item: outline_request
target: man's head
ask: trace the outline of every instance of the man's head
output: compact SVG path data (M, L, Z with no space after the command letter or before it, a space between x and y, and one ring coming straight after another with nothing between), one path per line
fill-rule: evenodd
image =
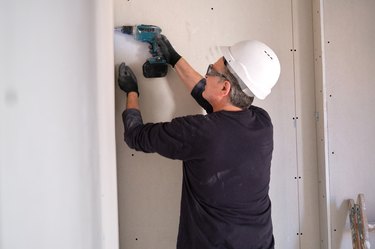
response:
M245 109L249 108L254 98L245 94L242 90L238 82L238 79L228 70L226 61L223 57L213 64L210 64L207 70L206 75L206 85L204 93L203 91L203 96L213 107L217 106L232 105L241 109Z

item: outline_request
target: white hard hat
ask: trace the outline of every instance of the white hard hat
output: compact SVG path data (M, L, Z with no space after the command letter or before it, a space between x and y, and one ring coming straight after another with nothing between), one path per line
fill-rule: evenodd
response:
M274 51L265 44L259 41L252 40L250 41L242 41L230 47L222 46L220 49L224 57L228 63L228 68L239 80L240 85L243 91L250 96L255 96L260 99L264 99L270 93L273 86L277 83L280 73L280 63Z

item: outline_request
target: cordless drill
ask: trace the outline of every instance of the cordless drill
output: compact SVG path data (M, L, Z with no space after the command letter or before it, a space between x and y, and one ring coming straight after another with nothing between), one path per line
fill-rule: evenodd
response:
M165 77L168 71L168 65L164 57L158 54L158 45L156 41L156 38L162 31L160 27L152 25L139 24L134 26L123 26L115 28L116 31L119 31L125 34L133 35L134 38L139 41L146 42L150 44L150 51L152 57L148 58L146 62L143 65L143 74L146 78Z

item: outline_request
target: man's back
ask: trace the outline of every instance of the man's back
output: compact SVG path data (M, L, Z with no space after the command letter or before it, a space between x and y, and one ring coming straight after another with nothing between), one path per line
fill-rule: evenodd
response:
M184 174L178 247L182 249L189 248L272 248L273 241L271 215L271 205L268 195L270 176L270 168L273 148L272 125L268 115L264 110L252 106L248 111L232 112L221 111L206 115L200 126L200 135L192 139L197 157L184 161Z
M170 122L151 124L143 124L139 110L126 110L123 115L125 130L125 140L131 148L147 152L155 152L172 159L179 159L183 161L183 184L179 233L177 245L177 249L244 248L269 249L273 247L272 223L271 218L271 204L268 195L273 144L273 129L271 121L268 115L263 109L252 106L247 110L234 112L230 111L220 111L205 115L188 116L174 119Z

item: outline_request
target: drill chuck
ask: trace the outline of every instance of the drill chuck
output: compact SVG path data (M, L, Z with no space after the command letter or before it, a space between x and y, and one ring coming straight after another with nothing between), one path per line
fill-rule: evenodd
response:
M133 33L133 26L123 26L116 29L118 30L125 34L132 35Z

